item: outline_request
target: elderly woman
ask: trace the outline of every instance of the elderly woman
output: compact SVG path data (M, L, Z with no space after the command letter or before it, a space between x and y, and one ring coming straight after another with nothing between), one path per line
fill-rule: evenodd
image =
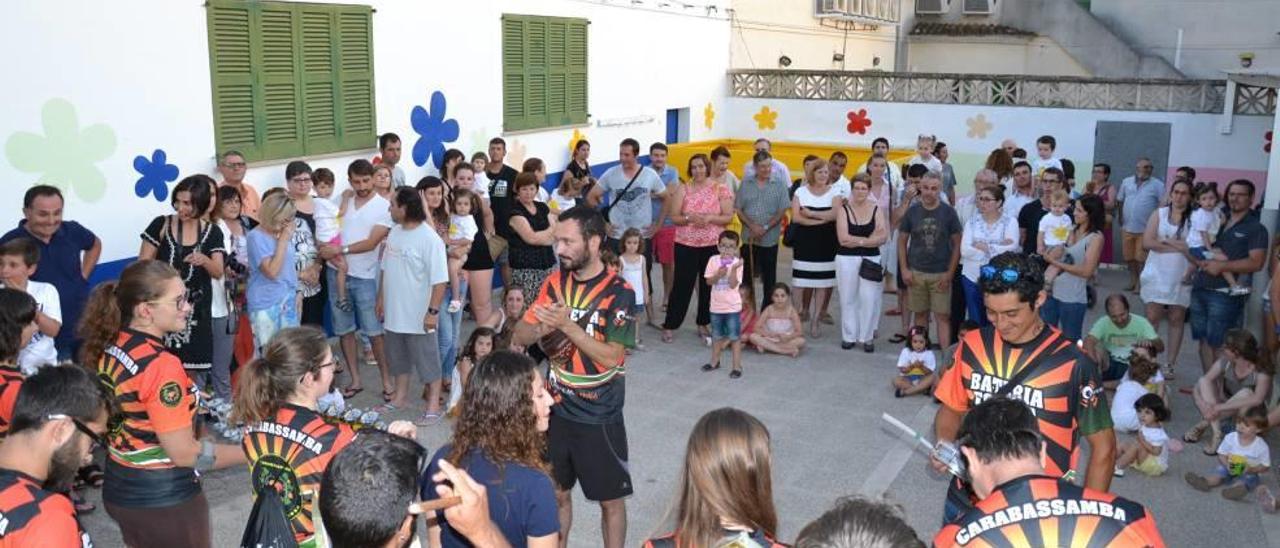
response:
M865 352L874 352L873 340L879 317L883 290L884 270L879 246L889 237L887 210L870 198L871 176L865 173L857 173L851 184L851 198L841 204L841 209L836 215L836 235L840 246L836 253L836 267L840 296L842 348L846 350L860 344ZM877 265L863 267L865 262ZM879 270L879 279L872 273Z
M1212 431L1212 439L1204 448L1205 455L1214 455L1223 438L1221 426L1223 419L1233 419L1240 411L1269 401L1275 371L1268 354L1260 346L1256 338L1246 330L1237 328L1226 332L1220 357L1197 382L1193 391L1196 406L1203 418L1182 437L1188 443L1197 443L1207 428Z

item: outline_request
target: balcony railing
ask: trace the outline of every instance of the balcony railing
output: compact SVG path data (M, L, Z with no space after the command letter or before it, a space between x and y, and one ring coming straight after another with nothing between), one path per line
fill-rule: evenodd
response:
M733 96L743 97L950 104L1207 113L1222 113L1227 82L1222 80L1097 79L1070 77L920 73L900 73L876 71L736 70L730 70L729 75ZM1270 115L1276 113L1276 89L1238 84L1233 102L1235 115Z

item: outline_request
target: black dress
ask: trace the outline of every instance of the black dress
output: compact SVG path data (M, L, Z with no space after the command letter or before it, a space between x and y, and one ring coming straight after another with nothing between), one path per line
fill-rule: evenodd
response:
M157 248L155 259L169 264L177 270L186 288L187 296L193 308L184 331L167 334L165 338L165 345L180 358L185 368L191 370L207 370L211 368L212 352L211 310L212 296L211 277L206 269L187 263L184 259L195 251L212 258L215 253L226 254L223 232L216 226L199 220L195 245L182 246L182 224L176 224L176 216L157 216L141 235L142 239ZM178 239L173 238L173 232L177 232Z
M295 212L295 231L291 242L295 250L295 268L299 273L320 260L318 253L318 245L315 238L316 223L314 214ZM302 305L299 311L299 324L304 325L322 326L324 313L327 303L327 280L322 266L318 283L311 286L298 280L298 290L302 295Z

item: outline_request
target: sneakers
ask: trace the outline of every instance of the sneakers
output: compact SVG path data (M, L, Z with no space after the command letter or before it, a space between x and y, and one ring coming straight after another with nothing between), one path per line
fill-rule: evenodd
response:
M1121 478L1125 476L1125 470L1117 466L1114 470L1113 475L1116 477Z
M450 300L447 310L450 314L460 312L462 309L462 304L460 300Z

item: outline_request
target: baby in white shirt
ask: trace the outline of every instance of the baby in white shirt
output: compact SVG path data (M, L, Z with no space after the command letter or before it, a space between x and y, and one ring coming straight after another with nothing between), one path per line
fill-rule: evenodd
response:
M478 226L472 213L480 211L478 195L466 189L458 188L453 191L452 208L448 237L446 241L448 261L449 282L454 291L447 310L451 313L459 312L462 308L462 302L467 290L467 280L461 266L465 264L471 249L471 245L478 232Z
M1037 242L1038 253L1043 256L1057 249L1065 249L1074 224L1070 216L1066 212L1070 205L1070 197L1064 190L1057 190L1047 198L1050 211L1041 218L1038 229ZM1045 273L1045 283L1047 288L1062 270L1054 266L1049 266ZM1062 260L1070 264L1071 258L1064 254Z

